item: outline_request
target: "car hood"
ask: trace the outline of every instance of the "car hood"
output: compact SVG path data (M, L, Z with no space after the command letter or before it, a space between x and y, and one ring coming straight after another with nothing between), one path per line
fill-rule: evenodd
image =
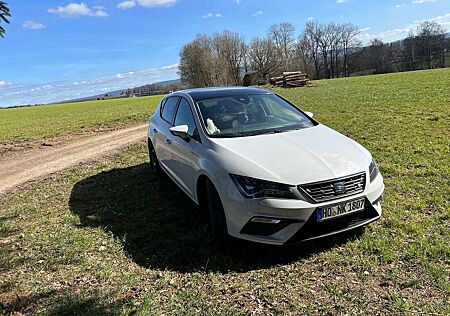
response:
M223 161L227 172L234 173L251 177L295 185L331 179L345 176L367 170L371 160L371 154L363 147L349 138L321 124L314 127L274 134L268 134L246 137L224 138L210 138L214 145L214 149Z

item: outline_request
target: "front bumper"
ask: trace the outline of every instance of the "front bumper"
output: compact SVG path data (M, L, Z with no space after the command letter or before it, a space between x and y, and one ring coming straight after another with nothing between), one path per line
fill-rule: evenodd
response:
M311 203L303 200L271 199L244 199L230 178L225 176L220 179L220 184L216 187L224 189L219 191L227 220L228 232L231 236L251 241L269 244L280 245L319 238L339 233L366 225L380 218L382 210L381 205L381 200L384 190L383 178L381 174L371 183L367 180L364 192L358 194L322 203ZM366 198L365 209L359 212L348 214L338 218L318 223L315 216L316 208L352 200L362 197ZM255 218L272 219L271 223L256 223L251 220Z

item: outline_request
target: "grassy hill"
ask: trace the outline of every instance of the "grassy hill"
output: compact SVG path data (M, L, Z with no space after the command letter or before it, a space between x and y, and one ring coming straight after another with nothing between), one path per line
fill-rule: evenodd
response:
M121 153L90 164L79 165L68 171L26 188L14 195L0 197L0 313L115 315L148 314L183 315L295 315L450 315L450 162L450 69L313 82L315 87L276 91L306 110L313 111L317 119L362 143L373 153L385 178L386 188L382 219L370 225L362 235L345 235L290 247L277 248L236 242L218 249L207 243L208 229L197 208L167 177L157 178L149 173L145 143L132 146ZM152 106L136 105L128 111L149 111Z
M49 105L41 106L5 109L0 109L0 143L17 140L29 140L44 137L49 137L97 128L115 127L127 124L146 121L156 107L162 96L153 96L151 97L118 99L110 100L90 101Z

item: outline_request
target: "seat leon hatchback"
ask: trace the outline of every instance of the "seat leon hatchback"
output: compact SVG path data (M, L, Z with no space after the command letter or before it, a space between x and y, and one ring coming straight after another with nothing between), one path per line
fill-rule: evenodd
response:
M229 235L251 241L279 245L313 239L334 234L363 226L379 218L381 214L381 201L384 190L383 179L371 154L360 144L313 119L313 114L303 111L288 101L270 91L252 88L218 88L192 89L173 93L164 97L149 122L148 139L151 170L155 173L164 172L195 202L208 211L212 238L221 239Z

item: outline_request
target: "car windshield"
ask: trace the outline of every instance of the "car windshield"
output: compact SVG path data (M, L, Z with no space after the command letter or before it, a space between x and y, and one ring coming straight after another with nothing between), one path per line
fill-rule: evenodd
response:
M316 124L295 107L274 94L256 94L254 95L242 95L230 96L199 100L197 104L202 116L204 125L209 136L212 137L236 137L285 132L285 131L301 129L312 127Z

